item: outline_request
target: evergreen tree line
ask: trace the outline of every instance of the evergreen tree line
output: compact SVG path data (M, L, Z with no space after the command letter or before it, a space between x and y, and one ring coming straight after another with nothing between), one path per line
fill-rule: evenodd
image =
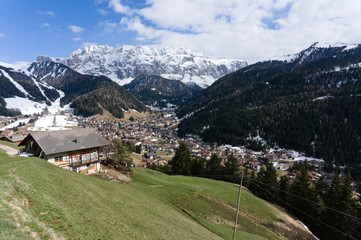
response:
M278 180L276 171L271 163L266 163L266 167L262 168L256 177L254 170L250 174L246 168L245 186L249 188L255 195L285 208L306 224L315 235L321 239L361 239L361 196L355 197L351 186L352 179L349 172L341 179L337 173L330 184L326 183L323 176L315 182L312 182L308 174L306 165L301 166L294 180L290 181L287 176L283 176ZM359 186L358 193L361 190Z
M175 155L172 160L170 160L168 165L157 165L153 163L148 164L147 167L159 171L169 174L191 176L195 176L204 177L233 182L239 183L240 179L239 164L236 159L233 155L229 155L223 167L221 164L222 160L214 153L209 160L200 157L192 158L188 146L184 143L180 143L179 147L176 151Z

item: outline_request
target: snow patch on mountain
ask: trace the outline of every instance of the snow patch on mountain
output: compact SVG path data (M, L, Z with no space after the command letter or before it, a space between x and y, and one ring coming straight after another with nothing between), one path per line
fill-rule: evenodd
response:
M20 110L22 114L26 115L31 114L39 114L48 106L44 103L41 103L30 100L29 99L16 96L12 98L4 98L5 102L7 103L6 107L9 109L18 109Z
M4 77L5 77L10 80L10 82L26 96L32 96L22 87L24 86L22 86L18 83L5 71L1 69L0 70L0 71Z
M77 122L73 120L69 120L68 116L63 115L49 114L51 115L47 115L40 118L35 122L34 127L29 127L28 130L31 131L51 131L68 130L72 127L76 126L79 124Z
M22 118L24 119L20 119L14 122L9 124L2 128L0 130L13 129L11 128L18 127L20 123L24 124L27 124L30 120L32 118Z
M30 62L23 62L19 61L11 64L2 62L0 62L0 65L6 67L6 68L10 68L18 72L21 72L27 75L30 75L30 71L29 73L28 69L32 63Z
M295 54L291 54L280 56L274 57L268 60L284 61L287 62L292 62L297 59L301 57L300 63L302 63L304 59L305 59L313 52L318 49L325 48L343 48L342 51L347 51L356 48L360 46L360 44L355 43L351 44L347 43L331 43L319 42L315 42L315 43L305 50Z
M330 98L333 97L331 95L327 95L325 96L318 97L314 99L312 100L314 101L318 101Z

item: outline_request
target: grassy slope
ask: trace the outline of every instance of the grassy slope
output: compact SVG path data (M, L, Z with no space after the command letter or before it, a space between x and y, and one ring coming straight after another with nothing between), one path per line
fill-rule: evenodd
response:
M4 141L0 141L0 144L4 145L9 146L18 150L21 148L21 146L20 148L17 144L10 142Z
M169 176L145 169L136 169L134 178L131 186L82 175L62 169L36 158L9 157L0 149L0 239L28 239L32 236L44 239L64 238L69 239L208 239L231 238L237 193L237 186L223 182L206 179L176 176ZM281 239L280 234L287 216L263 201L244 191L241 205L240 222L237 234L237 239ZM296 232L305 233L295 226L288 224L289 231L295 237Z

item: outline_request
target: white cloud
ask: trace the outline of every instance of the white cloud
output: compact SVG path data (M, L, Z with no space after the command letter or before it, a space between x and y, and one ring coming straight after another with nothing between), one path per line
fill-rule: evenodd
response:
M85 29L81 27L73 25L67 27L74 33L80 33L84 31Z
M103 9L97 9L97 12L102 15L104 16L108 14L108 12Z
M102 21L98 23L98 26L102 28L103 28L104 32L109 33L111 33L119 27L119 23L106 21Z
M48 23L43 23L39 26L42 28L46 28L50 27L50 24Z
M128 7L123 5L121 2L121 0L109 0L109 7L113 9L115 12L123 14L130 14L132 12L131 8Z
M51 11L39 10L37 12L42 15L53 16L55 16L55 12Z
M82 39L78 37L77 38L73 38L73 41L81 41Z
M228 57L242 59L252 62L267 59L274 56L297 52L309 46L314 42L361 42L361 31L360 0L341 1L327 0L233 0L184 0L180 1L158 0L148 0L145 8L133 9L122 4L120 0L109 0L109 5L115 12L123 14L120 23L129 31L135 31L137 35L136 39L170 46L192 48L203 52L210 57Z
M5 37L5 34L0 32L0 38L1 38Z

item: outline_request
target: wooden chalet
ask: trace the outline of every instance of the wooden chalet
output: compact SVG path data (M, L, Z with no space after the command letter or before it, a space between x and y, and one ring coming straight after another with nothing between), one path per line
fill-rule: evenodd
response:
M0 140L3 141L11 142L17 144L19 144L26 136L27 135L18 134L17 135L5 136L0 136Z
M74 171L84 173L89 173L100 170L100 157L99 159L100 148L101 148L110 144L93 129L87 128L83 129L60 131L33 133L28 134L25 138L18 146L25 146L25 152L46 160L60 167Z

